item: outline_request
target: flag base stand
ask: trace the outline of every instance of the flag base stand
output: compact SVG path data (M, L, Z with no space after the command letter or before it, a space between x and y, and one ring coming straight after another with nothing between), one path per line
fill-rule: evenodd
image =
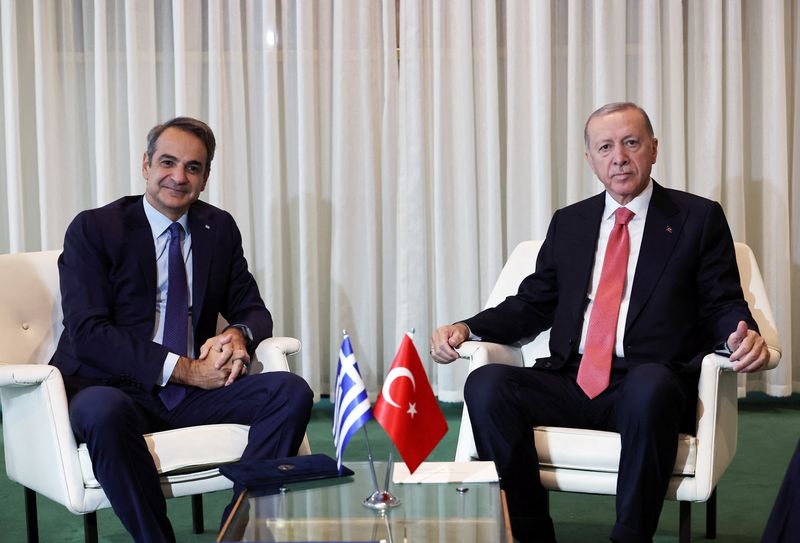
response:
M388 491L376 491L370 496L366 498L362 501L363 506L375 510L384 511L401 505L401 500Z

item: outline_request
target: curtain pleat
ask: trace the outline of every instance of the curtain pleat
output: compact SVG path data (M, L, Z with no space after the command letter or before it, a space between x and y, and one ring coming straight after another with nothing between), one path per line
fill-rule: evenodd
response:
M583 130L587 115L607 101L635 100L649 112L660 144L654 176L660 183L721 201L736 240L752 245L764 276L781 336L784 362L774 371L739 378L740 395L754 389L781 397L800 390L800 362L792 360L792 339L800 333L800 246L796 232L800 223L800 9L793 0L541 0L443 0L357 0L345 2L187 0L120 2L88 0L0 0L0 252L33 251L60 247L67 224L81 210L144 191L141 169L147 131L156 123L181 114L204 118L216 132L218 147L204 199L233 213L241 229L245 253L276 323L275 334L300 337L304 348L292 365L320 395L329 393L343 328L348 330L370 394L376 395L404 331L415 329L415 342L441 400L460 400L466 369L462 363L436 367L426 356L429 334L438 325L468 317L482 307L508 254L520 240L543 238L553 211L603 189L584 162Z

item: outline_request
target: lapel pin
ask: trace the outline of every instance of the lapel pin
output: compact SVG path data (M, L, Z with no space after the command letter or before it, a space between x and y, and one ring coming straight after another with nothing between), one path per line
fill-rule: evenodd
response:
M207 230L210 230L210 226L207 224L205 225L204 225Z
M671 226L667 226L665 230L667 233L672 234L673 232L672 228Z

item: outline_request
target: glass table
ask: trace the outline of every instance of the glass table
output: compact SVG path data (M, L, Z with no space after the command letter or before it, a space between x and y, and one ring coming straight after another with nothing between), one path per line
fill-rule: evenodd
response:
M354 472L354 476L287 485L280 493L260 496L252 492L243 492L216 541L313 542L384 542L388 543L439 542L478 543L512 542L504 496L498 483L438 484L393 484L390 490L402 502L399 506L382 512L364 507L362 501L374 492L368 462L346 463ZM378 480L383 481L386 463L375 462Z

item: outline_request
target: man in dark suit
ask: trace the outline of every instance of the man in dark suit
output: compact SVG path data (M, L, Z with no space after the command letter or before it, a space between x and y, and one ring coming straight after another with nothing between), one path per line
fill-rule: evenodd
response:
M249 442L242 456L242 462L295 455L301 443L310 415L313 394L303 379L287 371L247 376L250 354L260 341L272 335L272 321L243 255L240 232L230 214L197 199L206 186L215 149L214 135L207 125L192 118L177 118L152 128L142 161L145 196L125 197L100 208L81 212L68 227L59 266L65 329L51 363L62 371L68 392L71 425L79 441L86 442L95 473L118 517L137 542L175 541L156 469L141 434L172 428L219 423L250 424ZM220 314L232 325L216 335L217 319Z
M547 510L546 493L534 468L538 462L530 428L539 424L618 431L622 442L616 502L617 518L610 539L622 542L652 541L676 456L678 431L693 431L700 360L717 346L729 353L736 371L755 371L766 364L769 353L743 298L731 235L721 207L715 202L658 185L649 176L657 155L657 141L646 113L633 103L614 103L600 108L589 117L585 130L586 160L605 187L605 192L555 212L536 263L535 272L522 281L517 294L465 321L437 328L431 339L431 354L438 363L450 363L458 357L455 348L469 338L509 344L551 328L550 357L538 360L532 369L490 364L470 374L464 390L480 458L495 461L507 496L513 534L521 541L555 541L554 528Z

